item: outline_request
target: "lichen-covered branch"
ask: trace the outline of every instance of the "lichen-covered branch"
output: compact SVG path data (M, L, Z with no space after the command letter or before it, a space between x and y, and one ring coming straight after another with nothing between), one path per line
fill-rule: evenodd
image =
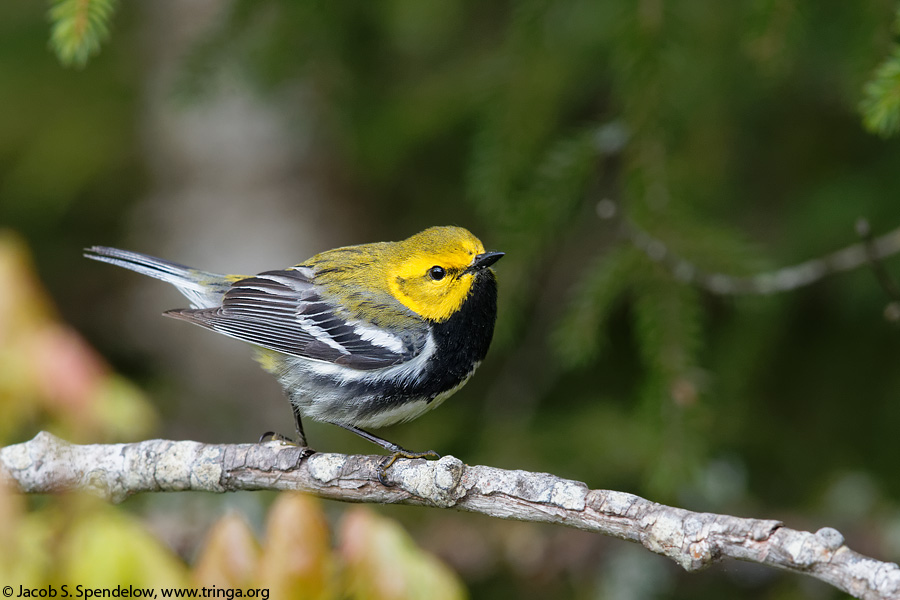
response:
M261 489L306 491L321 497L343 501L426 505L481 513L499 518L554 523L636 542L673 560L689 571L701 569L724 557L754 562L816 577L860 599L900 598L900 566L868 558L846 547L841 533L828 527L813 533L788 529L781 522L695 512L658 504L632 494L614 491L589 489L585 484L548 474L466 465L451 455L436 461L400 460L387 472L393 487L380 485L376 473L381 456L347 455L319 453L301 460L301 449L274 441L266 444L213 445L187 441L151 440L132 444L74 445L43 432L28 442L0 449L0 478L26 493L55 493L75 489L86 490L115 502L141 492L194 490L220 492Z

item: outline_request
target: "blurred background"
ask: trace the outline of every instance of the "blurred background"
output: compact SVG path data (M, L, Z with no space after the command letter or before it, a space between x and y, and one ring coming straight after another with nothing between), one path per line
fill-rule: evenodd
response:
M461 224L507 257L496 266L501 298L494 346L475 378L450 401L416 421L377 432L406 447L452 454L471 464L541 471L691 509L782 520L793 529L839 528L853 549L886 561L900 561L900 381L897 306L868 265L771 295L710 289L708 274L752 276L811 260L858 242L857 219L867 218L876 237L900 226L900 142L890 137L898 125L898 6L896 0L794 2L759 0L672 3L655 0L360 2L163 0L116 4L53 2L57 22L111 23L98 53L65 52L65 30L52 51L47 3L0 4L0 398L0 443L22 442L44 428L78 442L115 442L154 437L248 443L267 430L292 431L291 413L276 382L252 363L250 347L159 315L186 302L166 284L81 258L82 247L98 244L125 247L213 271L249 274L287 266L333 246L404 238L431 225ZM0 530L74 536L87 518L107 524L85 530L122 532L122 519L146 534L104 538L153 547L161 560L135 559L148 581L220 581L240 570L209 567L250 556L246 581L263 581L261 557L286 554L272 537L280 522L312 522L326 579L290 588L295 597L408 597L364 579L389 567L354 570L354 535L374 523L415 544L409 571L428 570L449 597L646 599L719 598L840 598L840 593L806 578L733 562L693 575L633 544L560 528L503 522L447 511L377 506L356 513L344 505L293 499L278 513L269 493L145 495L113 509L73 500L0 501ZM323 451L371 453L375 448L343 430L307 422L310 444ZM63 553L23 553L38 582L86 571ZM125 584L136 567L128 562L121 572L89 575ZM888 257L881 265L900 278L900 261Z

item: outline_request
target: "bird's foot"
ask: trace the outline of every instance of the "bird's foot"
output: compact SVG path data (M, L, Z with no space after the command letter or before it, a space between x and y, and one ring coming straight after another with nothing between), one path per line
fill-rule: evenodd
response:
M316 453L316 451L308 446L284 435L273 431L268 431L261 435L258 442L260 445L269 442L276 441L282 444L297 447L301 449L300 458L299 456L298 462L304 458L308 457Z
M432 450L421 452L411 452L398 447L392 454L384 457L379 464L376 472L379 482L386 487L392 487L396 484L389 482L386 478L386 471L400 458L410 459L427 458L425 457L441 459L441 455Z

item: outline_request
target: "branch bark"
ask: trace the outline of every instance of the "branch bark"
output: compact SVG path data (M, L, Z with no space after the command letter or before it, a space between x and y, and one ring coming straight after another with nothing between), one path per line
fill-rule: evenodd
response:
M0 479L25 493L58 493L70 490L85 490L117 503L139 492L178 491L299 490L330 499L353 502L425 505L480 513L500 518L559 524L639 543L648 549L672 559L688 571L696 571L726 557L753 562L815 577L856 597L868 600L900 598L900 567L864 556L847 547L840 532L826 527L814 533L785 528L781 522L698 512L658 504L629 493L588 488L585 484L547 474L468 465L449 455L437 461L400 460L387 471L393 487L381 486L375 473L382 456L317 453L299 462L301 449L276 442L261 444L214 445L188 441L152 440L128 444L74 445L43 431L30 441L0 449Z

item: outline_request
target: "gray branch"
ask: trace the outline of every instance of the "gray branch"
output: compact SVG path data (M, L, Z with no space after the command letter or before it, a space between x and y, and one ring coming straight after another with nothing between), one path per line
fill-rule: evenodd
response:
M662 241L630 221L623 221L622 228L625 236L652 261L665 265L680 281L697 285L710 292L719 295L768 295L786 292L810 285L832 274L854 270L868 265L874 268L881 284L896 301L897 287L884 270L882 261L900 253L900 227L877 237L872 236L867 221L861 218L857 223L857 231L864 240L822 256L778 269L746 276L740 276L706 271L676 254ZM598 212L602 218L612 218L619 211L611 200L603 200L598 205Z
M69 490L86 490L116 503L140 492L179 491L296 490L339 501L424 505L480 513L500 518L559 524L639 543L648 549L672 559L688 571L697 571L725 557L758 563L816 577L856 597L866 599L900 598L900 567L870 558L848 549L840 532L826 527L814 533L789 529L780 522L697 512L661 505L629 493L590 489L583 483L545 474L466 465L451 455L436 461L400 460L387 472L393 487L381 486L375 473L381 456L349 455L318 453L300 461L301 449L274 441L266 444L214 445L188 441L151 440L130 444L74 445L43 431L30 441L0 449L0 478L25 493L57 493Z

